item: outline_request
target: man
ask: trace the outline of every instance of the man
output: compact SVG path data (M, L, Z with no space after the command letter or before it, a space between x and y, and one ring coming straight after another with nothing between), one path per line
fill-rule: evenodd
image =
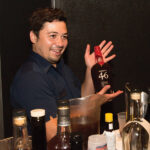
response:
M11 89L11 99L13 107L16 108L21 107L26 109L28 120L30 117L30 110L36 108L44 108L46 111L46 130L47 140L49 140L56 134L57 126L56 112L57 110L56 101L62 99L68 99L77 97L86 96L94 93L94 89L92 80L91 75L91 67L96 63L94 53L90 54L90 45L88 44L86 48L85 55L86 71L84 83L81 85L77 78L73 74L71 70L65 65L63 61L62 56L68 44L68 36L66 20L64 14L61 10L57 9L47 9L39 9L33 13L30 19L31 28L30 35L30 39L32 43L32 52L27 61L25 62L17 73L12 84ZM104 61L107 62L114 58L115 54L107 58L106 57L113 48L112 42L108 42L105 46L106 41L104 41L99 45L102 50ZM117 96L123 92L118 90L116 93L110 94L105 94L106 99L101 103L103 103ZM101 90L98 94L103 94L111 87L108 85ZM28 121L29 127L30 125Z

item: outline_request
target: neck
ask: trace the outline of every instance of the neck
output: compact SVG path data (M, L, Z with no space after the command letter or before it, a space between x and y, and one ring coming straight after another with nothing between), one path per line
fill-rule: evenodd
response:
M70 134L71 133L71 129L70 125L66 126L58 126L57 129L57 135L64 134Z

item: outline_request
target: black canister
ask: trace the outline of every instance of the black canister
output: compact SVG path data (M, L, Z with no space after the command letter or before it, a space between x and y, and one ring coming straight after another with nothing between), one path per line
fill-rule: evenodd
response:
M31 115L31 121L32 137L32 150L46 150L46 136L45 121L45 110L43 109L34 109L30 111Z

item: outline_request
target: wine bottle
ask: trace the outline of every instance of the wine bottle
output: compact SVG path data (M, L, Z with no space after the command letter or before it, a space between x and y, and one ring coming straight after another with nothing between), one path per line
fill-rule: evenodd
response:
M91 71L92 78L95 90L95 93L99 92L104 86L109 84L110 86L111 82L111 78L110 73L111 75L110 69L110 65L108 63L104 63L103 57L99 46L95 46L94 49L95 54L95 58L97 62L92 68ZM111 92L111 90L107 91L110 92Z
M66 100L60 100L62 101L58 101L57 115L58 115L57 131L57 135L51 139L48 143L48 147L47 145L48 150L71 150L70 136L71 132L70 114L69 102Z
M24 109L15 109L13 112L13 129L14 145L14 150L30 150L32 149L32 145L30 141L29 140L27 128L27 121L26 114Z
M32 139L32 149L35 150L46 150L47 146L46 145L46 136L45 121L45 110L43 109L34 109L30 111L31 117L31 123Z

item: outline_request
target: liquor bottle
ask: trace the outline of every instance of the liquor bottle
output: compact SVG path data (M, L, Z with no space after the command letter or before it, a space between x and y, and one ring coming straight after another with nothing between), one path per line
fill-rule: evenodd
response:
M105 113L105 119L106 127L106 131L112 132L113 130L113 114L111 113Z
M97 62L93 67L92 66L91 73L92 77L95 90L95 93L99 92L104 86L109 84L109 85L111 84L110 75L111 71L110 73L110 65L108 63L104 63L103 57L99 46L95 46L94 49L95 54L95 58ZM108 92L112 92L110 89Z
M32 149L35 150L46 150L47 146L46 145L46 136L45 121L45 109L34 109L30 111L31 117L31 123L32 139Z
M141 101L140 103L141 96L141 92L137 90L136 91L132 91L130 94L130 98L134 105L134 110L133 121L128 121L124 127L122 132L122 136L123 150L148 150L150 148L149 145L150 140L149 133L150 129L149 124L143 117L142 119L140 113Z
M110 150L116 150L116 139L115 132L113 132L114 128L113 127L113 114L111 113L105 113L105 121L106 127L104 132L105 138L106 136L107 145L107 149Z
M13 111L13 128L14 144L14 150L30 150L32 149L32 145L30 141L29 141L27 129L27 120L26 116L25 111L24 109L17 109Z
M60 100L59 102L58 100L57 113L58 118L57 127L57 135L50 140L47 145L48 150L71 150L70 136L71 132L70 114L69 101L65 100L64 100Z

